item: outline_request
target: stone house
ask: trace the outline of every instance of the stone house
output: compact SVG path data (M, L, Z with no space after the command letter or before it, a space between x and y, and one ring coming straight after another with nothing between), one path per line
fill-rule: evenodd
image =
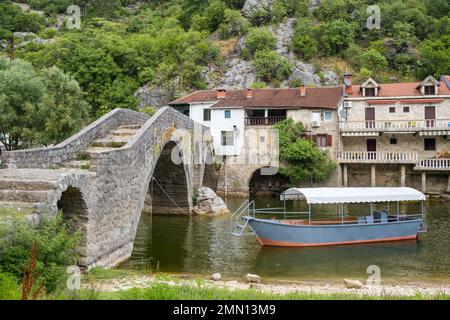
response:
M342 102L344 89L340 86L332 87L310 88L302 86L298 88L272 89L249 89L228 91L223 89L198 91L170 103L171 106L184 113L194 120L210 128L216 155L220 157L223 162L219 178L218 193L224 195L248 196L249 190L249 184L255 172L269 176L275 175L279 166L278 159L261 157L260 153L278 156L277 149L272 142L275 138L275 133L272 129L273 125L288 118L303 123L307 129L306 135L316 143L318 147L328 154L331 159L337 160L338 155L339 125L337 111ZM336 175L329 184L336 185L340 175ZM250 152L254 148L257 152Z
M430 76L420 82L380 84L370 77L360 85L352 84L352 75L346 74L344 80L345 94L344 103L338 113L340 121L340 138L338 156L343 175L342 181L344 186L410 186L429 193L440 193L447 190L450 167L450 80L448 76L443 76L439 81Z

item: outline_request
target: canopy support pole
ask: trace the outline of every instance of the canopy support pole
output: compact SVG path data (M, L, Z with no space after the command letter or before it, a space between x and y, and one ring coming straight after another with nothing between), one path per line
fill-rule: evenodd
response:
M373 204L371 201L370 206L370 212L372 216L373 214Z
M283 206L284 204L284 218L286 221L286 199L284 196Z
M390 210L390 202L387 202L387 213L389 216Z
M341 217L341 224L345 223L344 222L344 204L342 204L340 205Z
M424 202L422 199L421 204L421 217L423 221L424 215Z
M399 221L400 213L400 208L399 201L397 201L397 221Z
M311 225L311 204L309 204L309 225Z

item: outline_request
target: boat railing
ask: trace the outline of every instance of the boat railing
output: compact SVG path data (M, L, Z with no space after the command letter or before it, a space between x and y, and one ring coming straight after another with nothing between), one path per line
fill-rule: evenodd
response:
M251 201L247 199L247 200L243 202L239 208L232 214L231 219L231 232L233 235L240 236L244 231L247 225L247 221L246 220L244 224L241 224L241 223L243 219L241 218L245 215L254 217L255 215L254 210L255 212L255 206L254 201Z

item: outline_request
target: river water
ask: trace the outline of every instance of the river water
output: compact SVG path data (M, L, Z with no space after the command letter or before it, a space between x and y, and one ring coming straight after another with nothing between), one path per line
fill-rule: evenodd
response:
M132 256L121 268L132 269L150 268L161 272L206 275L219 272L226 278L239 278L248 273L254 273L270 279L297 280L316 280L320 281L335 280L352 277L361 279L367 276L367 268L372 265L380 266L382 280L415 282L428 281L442 281L450 283L450 202L426 201L425 206L425 220L428 226L428 232L419 235L419 240L398 241L398 242L305 248L261 247L253 235L237 237L230 234L230 216L211 217L165 216L154 216L142 215L138 229ZM257 207L278 207L283 205L277 198L259 197L255 199ZM313 216L336 216L335 206L319 206L314 209ZM400 206L401 213L420 213L420 203L405 203ZM351 205L346 208L347 213L367 215L369 208L364 205ZM306 211L306 202L290 202L288 210ZM227 203L231 211L237 209L244 199L228 199ZM396 212L396 208L390 208Z

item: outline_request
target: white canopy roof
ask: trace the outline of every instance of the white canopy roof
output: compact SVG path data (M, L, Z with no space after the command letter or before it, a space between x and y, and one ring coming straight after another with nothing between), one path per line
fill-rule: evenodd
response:
M355 188L351 187L347 188L291 188L282 193L280 197L281 200L297 200L306 199L308 204L348 203L361 203L380 202L403 201L410 201L425 200L426 198L424 194L412 188Z

